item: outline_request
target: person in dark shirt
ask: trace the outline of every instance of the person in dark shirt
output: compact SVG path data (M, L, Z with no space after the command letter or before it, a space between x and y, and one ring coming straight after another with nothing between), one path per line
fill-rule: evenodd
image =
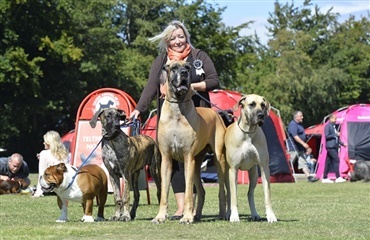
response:
M339 164L338 149L340 145L347 147L344 143L339 140L340 133L336 130L335 125L336 119L337 121L337 117L335 114L331 114L330 116L329 114L329 123L325 126L324 131L326 143L327 157L326 156L325 167L322 182L323 183L341 183L346 182L346 180L340 176L339 169ZM329 170L332 166L333 170L336 175L336 179L334 181L330 179L327 177Z
M157 96L157 112L159 120L161 113L161 107L165 93L165 91L160 83L160 76L164 65L172 61L181 60L188 62L192 65L191 72L191 87L203 97L194 94L192 98L195 107L210 107L209 101L210 99L208 92L215 89L219 88L219 81L217 72L212 61L205 51L193 47L190 41L190 35L187 29L183 23L179 21L172 21L162 32L149 40L153 42L159 42L158 46L161 53L156 58L152 64L149 75L148 81L134 110L130 115L130 118L136 118L148 109L153 99ZM177 204L177 210L171 218L173 220L177 220L181 218L183 213L185 194L184 162L179 162L174 160L171 182Z
M26 184L22 184L22 189L27 189L30 184L29 173L29 169L27 163L23 160L23 156L22 155L18 153L14 153L9 157L4 157L0 158L0 179L5 180L13 180L18 181L19 179L23 179L25 183Z
M309 149L309 145L306 142L307 138L304 129L302 125L303 119L303 115L301 111L297 111L293 113L293 120L289 123L288 128L288 149L292 162L298 159L298 169L301 169L306 176L309 182L315 182L319 180L311 175L309 169L307 165L306 154L307 149Z

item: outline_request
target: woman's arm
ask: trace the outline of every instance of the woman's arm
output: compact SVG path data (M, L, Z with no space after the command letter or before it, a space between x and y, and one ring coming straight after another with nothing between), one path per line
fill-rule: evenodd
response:
M192 85L193 88L198 91L212 91L212 90L220 88L220 84L217 72L213 63L213 62L206 52L205 52L201 50L197 55L197 59L200 59L203 63L203 69L205 73L205 76L204 83L202 82L193 84Z
M158 90L159 82L159 74L163 66L165 60L166 54L162 52L153 62L150 71L148 81L145 87L144 88L140 98L136 106L134 111L130 114L130 118L134 117L136 118L142 113L148 110L149 107L151 103L157 94Z

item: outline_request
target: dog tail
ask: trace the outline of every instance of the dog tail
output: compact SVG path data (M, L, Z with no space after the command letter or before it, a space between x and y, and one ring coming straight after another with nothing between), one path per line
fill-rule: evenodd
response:
M158 147L156 143L155 144L153 154L149 167L149 170L152 177L154 181L157 188L157 197L158 203L160 203L161 187L161 158L162 160L161 154Z

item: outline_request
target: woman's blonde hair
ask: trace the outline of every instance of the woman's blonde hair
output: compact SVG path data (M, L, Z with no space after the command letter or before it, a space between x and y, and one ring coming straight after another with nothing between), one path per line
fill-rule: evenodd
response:
M58 132L51 130L52 131L48 131L43 137L45 143L48 144L51 151L51 154L58 159L58 160L63 161L68 158L69 153L65 146L62 142L61 138Z
M166 52L167 50L169 40L170 41L173 31L180 28L183 30L186 37L186 40L189 45L193 48L193 47L190 41L190 35L187 29L183 23L179 21L175 20L171 22L170 22L168 26L164 29L164 31L157 35L151 38L149 38L149 41L154 42L159 41L158 46L160 52Z

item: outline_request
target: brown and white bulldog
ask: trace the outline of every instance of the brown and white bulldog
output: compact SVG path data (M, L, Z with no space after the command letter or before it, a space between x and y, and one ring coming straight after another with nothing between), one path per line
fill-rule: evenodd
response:
M96 221L104 221L104 206L106 202L108 189L107 182L107 176L103 169L97 165L92 165L94 164L83 166L77 173L77 169L68 164L61 163L56 165L51 166L46 169L42 177L40 177L40 184L44 192L50 192L52 191L56 193L58 197L57 199L58 205L61 210L61 215L55 222L64 222L68 221L68 216L67 201L81 202L84 210L84 214L81 221L86 222L95 222L92 216L93 202L95 197L97 197L99 207Z

